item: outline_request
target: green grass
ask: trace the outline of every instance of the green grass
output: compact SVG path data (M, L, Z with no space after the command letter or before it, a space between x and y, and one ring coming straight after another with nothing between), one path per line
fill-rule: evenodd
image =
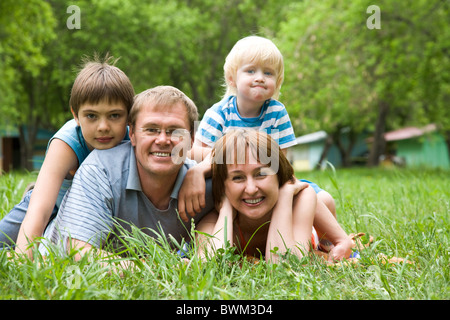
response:
M315 258L289 259L277 265L262 261L255 265L228 251L223 251L205 262L195 258L186 263L170 250L167 243L159 244L135 229L130 235L128 245L133 259L138 256L146 256L142 261L137 259L135 266L112 273L109 268L101 266L95 256L85 256L80 262L74 262L72 255L64 256L53 254L46 260L37 259L33 262L20 256L9 260L4 252L0 252L0 299L221 299L325 299L329 300L344 299L449 299L449 248L450 184L448 171L424 170L353 169L321 172L296 173L298 177L312 180L331 193L336 200L339 221L347 232L366 232L376 239L370 248L361 252L360 264L328 267ZM18 202L27 183L35 179L36 175L15 173L0 176L0 216L4 215ZM406 258L415 264L385 264L378 258L379 254Z

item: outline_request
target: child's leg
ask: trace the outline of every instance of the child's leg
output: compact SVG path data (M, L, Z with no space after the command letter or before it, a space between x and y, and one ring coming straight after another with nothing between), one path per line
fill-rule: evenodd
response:
M349 237L336 220L335 211L333 215L332 210L336 211L334 205L329 208L320 198L319 194L317 203L315 219L313 224L317 231L320 241L319 240L320 249L326 252L329 252L329 258L335 260L339 260L343 258L348 258L351 253L352 243L351 239ZM330 198L326 195L324 195L325 200L330 205ZM334 199L332 203L334 204Z
M329 236L330 228L336 229L336 227L332 228L333 224L337 224L336 215L331 211L318 194L317 201L316 213L314 223L314 227L315 225L319 238L319 245L321 250L328 252L334 247L333 243L328 239L327 234Z
M14 247L19 231L21 224L25 217L28 207L30 200L32 189L25 194L25 195L21 202L14 207L0 222L0 248L7 248Z
M332 257L340 259L346 257L350 254L352 242L348 236L337 221L336 214L335 201L329 193L323 190L314 183L307 180L300 179L300 181L307 182L316 191L317 197L317 205L313 225L316 230L320 240L320 246L323 251L333 251Z
M335 219L337 219L336 212L335 202L332 196L327 192L323 190L321 190L317 195L318 203L318 210L327 211L327 208L334 218ZM318 233L320 241L320 248L324 251L329 252L334 246L331 241L327 239L326 234L325 234L319 230ZM328 215L327 213L323 213L323 214ZM323 204L319 204L320 202Z
M321 248L325 251L330 251L333 246L331 242L326 238L326 230L328 229L329 219L336 219L336 215L335 202L331 195L327 192L322 189L316 184L310 181L303 179L299 180L303 182L306 182L313 188L317 195L317 204L314 225L316 227L318 236L319 236Z
M326 191L322 189L316 184L308 180L300 179L301 182L306 182L316 191L317 197L318 202L316 211L317 211L319 215L325 219L331 219L330 213L336 219L337 219L336 215L336 211L335 202L332 196ZM317 230L319 237L321 240L321 244L326 244L325 235L321 230ZM319 221L323 221L320 218Z
M333 197L326 191L325 190L321 190L317 195L318 200L322 201L332 214L335 218L337 218L336 214L336 210L335 201Z

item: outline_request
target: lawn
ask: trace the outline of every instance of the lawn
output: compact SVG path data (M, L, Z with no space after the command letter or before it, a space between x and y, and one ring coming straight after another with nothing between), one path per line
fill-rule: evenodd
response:
M321 172L297 173L297 177L312 180L331 193L336 200L339 221L347 232L363 232L374 237L374 241L368 249L361 251L359 263L328 266L316 257L299 260L291 257L277 265L264 262L254 263L242 259L229 251L224 251L204 262L194 257L188 262L184 262L164 244L159 245L152 239L135 230L129 237L129 248L134 256L138 254L145 257L130 268L111 272L111 268L101 266L95 256L87 256L79 262L74 262L71 255L63 256L52 254L45 260L37 259L33 262L22 257L8 258L5 251L0 253L0 299L112 299L116 300L155 299L204 299L223 300L227 299L274 300L284 299L371 300L375 299L414 300L435 299L446 300L450 299L449 274L449 254L450 172L437 170L375 169L353 169ZM35 174L14 173L0 176L0 216L5 215L20 199L26 184L36 178ZM385 263L380 254L405 258L413 263Z

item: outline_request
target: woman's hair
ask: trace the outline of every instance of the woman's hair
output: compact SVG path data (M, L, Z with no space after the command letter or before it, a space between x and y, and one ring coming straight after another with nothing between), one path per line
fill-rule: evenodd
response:
M276 142L267 134L261 131L241 129L236 129L228 132L217 141L214 146L211 153L212 157L212 190L216 208L221 204L222 197L225 193L225 181L228 176L228 170L227 165L232 164L248 164L251 159L249 159L249 153L260 163L268 165L278 177L279 187L291 179L294 174L294 170Z
M235 79L237 71L242 64L252 63L271 65L275 70L277 74L276 83L276 87L273 96L274 99L278 99L280 91L284 78L284 66L283 57L281 53L274 43L270 40L259 36L249 36L238 41L231 50L226 58L224 66L224 77L226 88L225 96L236 95L236 88L229 83L229 79Z
M97 55L90 61L88 57L83 59L84 64L77 76L72 87L69 104L75 114L78 115L79 109L84 103L97 104L104 101L109 104L118 103L122 103L129 113L133 103L135 94L134 89L129 79L125 73L114 65L118 59L115 59L111 56L107 55L102 60Z
M158 86L153 88L145 90L136 96L133 106L130 112L129 120L132 130L135 126L138 114L144 105L152 105L160 107L165 107L169 108L178 103L182 103L186 108L188 116L188 122L190 126L191 135L194 129L194 124L198 119L198 111L196 106L193 101L180 90L171 86Z

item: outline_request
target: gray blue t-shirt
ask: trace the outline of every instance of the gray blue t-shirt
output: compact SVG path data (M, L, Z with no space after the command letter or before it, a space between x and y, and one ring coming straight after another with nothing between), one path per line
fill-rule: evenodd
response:
M51 223L45 232L44 238L56 244L62 241L65 246L69 237L86 242L96 247L103 247L111 231L117 231L117 223L126 230L131 231L130 223L151 236L155 236L155 232L162 231L166 235L171 234L179 243L183 238L188 241L192 222L184 222L179 218L177 210L178 204L178 193L188 169L197 163L187 158L179 171L172 193L168 208L164 210L157 209L142 191L138 174L134 149L130 142L124 142L116 147L105 150L94 150L84 161L75 174L71 188L64 198L57 216ZM193 218L195 224L204 216L214 208L211 187L211 179L206 179L206 207ZM45 239L40 248L41 252L46 254Z

